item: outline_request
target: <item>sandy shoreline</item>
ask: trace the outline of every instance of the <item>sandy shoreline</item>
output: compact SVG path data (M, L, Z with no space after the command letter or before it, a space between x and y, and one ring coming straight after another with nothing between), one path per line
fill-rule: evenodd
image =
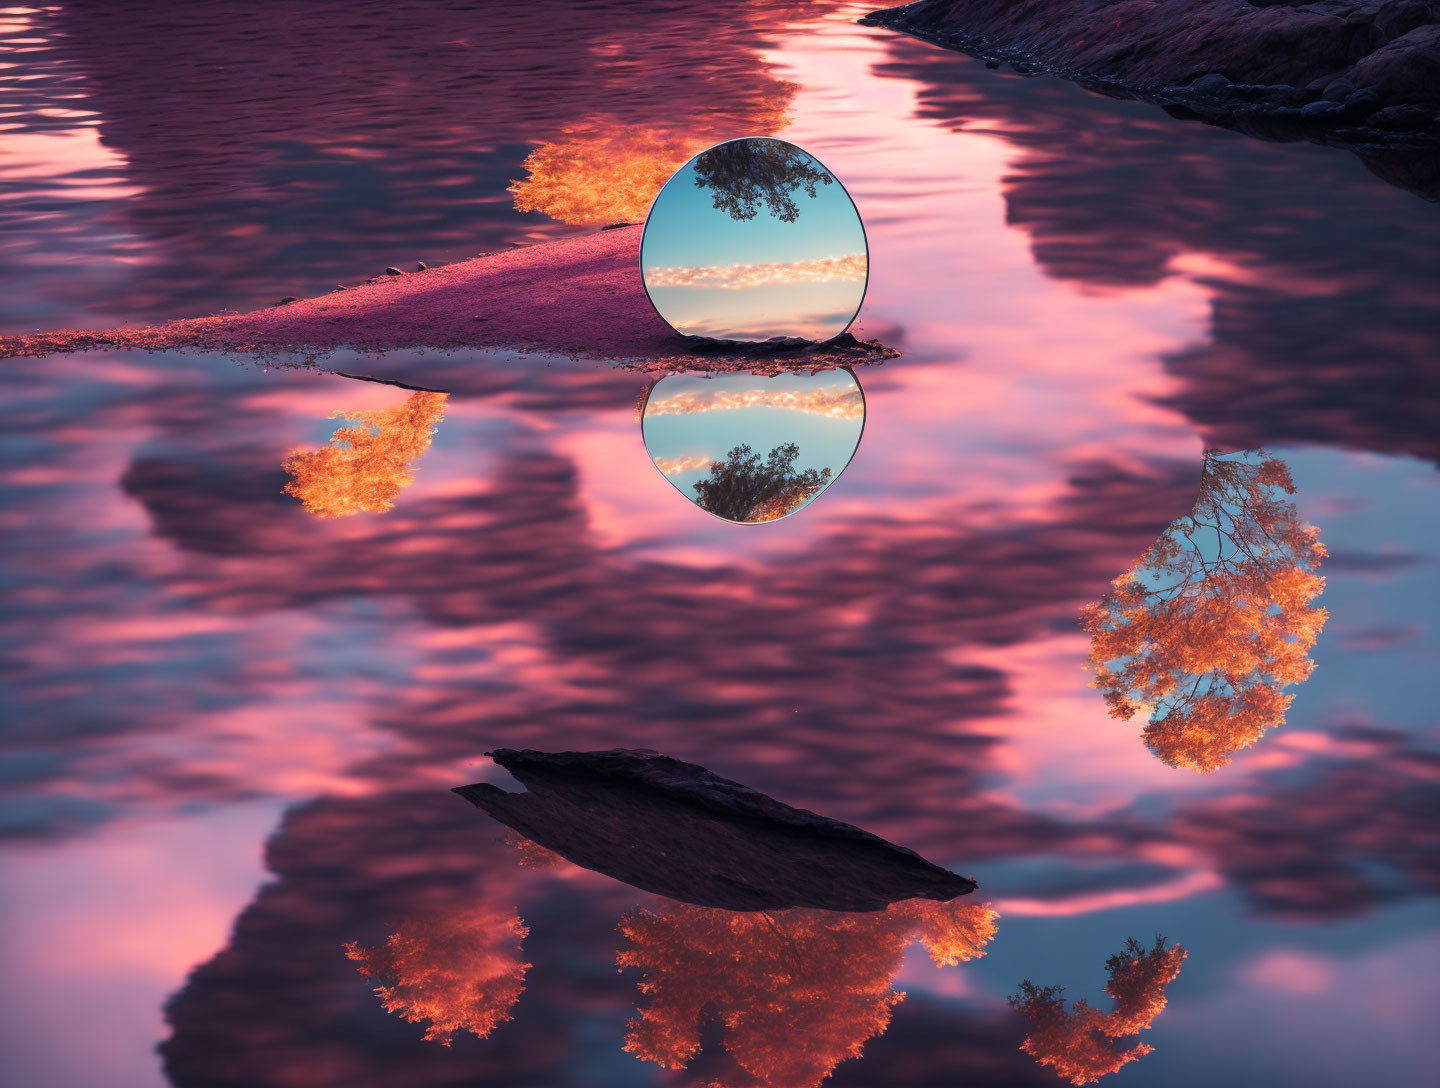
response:
M732 366L778 370L880 362L899 353L874 341L862 342L851 337L777 350L774 346L697 343L678 336L655 313L642 289L638 267L640 225L606 229L581 237L487 254L446 266L395 275L381 275L356 286L246 313L184 319L155 325L0 336L0 358L29 357L95 349L190 350L312 362L339 350L373 354L409 349L500 349L616 362L648 369L714 369Z

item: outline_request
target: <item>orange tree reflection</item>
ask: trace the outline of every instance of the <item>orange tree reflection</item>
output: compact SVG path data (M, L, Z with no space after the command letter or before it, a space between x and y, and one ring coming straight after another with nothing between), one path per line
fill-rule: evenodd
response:
M413 1023L428 1023L423 1038L448 1046L456 1031L467 1030L482 1038L511 1017L511 1011L523 991L525 974L531 965L520 960L521 945L528 931L515 911L499 909L442 912L407 920L378 948L367 949L352 941L345 945L346 955L359 964L358 971L383 983L376 990L384 1008Z
M1198 498L1191 513L1176 520L1080 619L1092 642L1089 665L1114 717L1127 719L1144 710L1150 718L1143 735L1148 748L1167 764L1206 773L1228 764L1233 753L1254 744L1268 728L1282 724L1293 697L1281 689L1306 680L1315 665L1308 657L1328 615L1310 602L1323 591L1324 579L1315 572L1326 553L1315 528L1303 522L1287 496L1296 492L1288 466L1261 450L1227 458L1209 449L1205 454Z
M283 465L290 478L284 490L300 499L306 511L320 518L344 517L363 512L385 512L393 507L395 497L414 480L415 462L430 446L436 425L443 417L448 393L416 392L399 406L382 410L332 413L332 417L355 424L335 431L328 444L316 450L294 450Z
M560 135L537 146L522 162L527 176L510 184L516 209L523 212L534 211L570 225L642 221L663 184L696 153L739 131L777 131L787 126L796 85L761 75L756 92L731 102L715 102L703 116L664 119L663 123L637 125L633 118L610 115L595 116L568 127Z
M702 1023L711 1015L722 1026L724 1050L762 1085L801 1088L820 1084L842 1060L859 1056L865 1043L887 1029L892 1009L905 996L890 987L906 947L918 938L939 966L980 957L995 931L996 914L988 904L939 903L916 900L894 904L884 912L852 914L802 908L779 912L738 913L684 904L627 914L619 926L629 944L619 952L618 963L644 971L639 987L646 1000L629 1026L624 1050L672 1069L682 1068L700 1049Z
M1027 978L1009 1001L1027 1020L1030 1030L1020 1048L1076 1086L1088 1084L1153 1051L1153 1047L1138 1041L1126 1047L1121 1040L1148 1028L1166 1005L1166 987L1177 976L1188 953L1179 945L1168 947L1164 938L1157 938L1154 948L1148 951L1131 937L1123 951L1106 961L1110 980L1105 989L1115 1002L1111 1012L1103 1013L1083 999L1074 1002L1067 1011L1061 986L1037 987Z

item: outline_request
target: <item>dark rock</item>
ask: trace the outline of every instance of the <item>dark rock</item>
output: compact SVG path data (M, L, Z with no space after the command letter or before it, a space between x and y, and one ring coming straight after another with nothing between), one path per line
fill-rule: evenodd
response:
M1206 80L1204 94L1222 78L1250 84L1285 84L1319 90L1342 80L1352 85L1344 93L1370 83L1351 69L1381 49L1429 50L1428 42L1419 37L1436 26L1431 0L1429 17L1395 8L1396 27L1422 19L1397 39L1383 40L1370 24L1388 5L1382 0L1326 0L1258 6L1242 0L1169 0L1162 4L1117 3L1113 0L1053 0L1019 3L1009 0L920 0L907 6L873 12L860 21L869 25L884 25L958 48L982 52L992 58L1017 60L1074 78L1099 77L1137 91L1152 91L1166 85Z
M600 229L605 231L619 229L630 226L637 225L626 221L621 221L604 226Z
M1169 115L1180 120L1199 120L1203 119L1201 114L1189 107L1176 103L1164 103L1161 108Z
M1370 87L1380 94L1386 105L1414 104L1429 107L1433 114L1440 105L1440 17L1437 21L1418 27L1376 49L1356 62L1350 72L1350 77L1357 87Z
M429 266L423 261L417 264L416 272L421 272L427 270Z
M1213 96L1226 94L1231 86L1231 80L1219 72L1212 72L1193 81L1189 86L1190 92L1197 95Z
M1440 151L1430 150L1418 153L1413 150L1399 151L1395 149L1371 149L1360 151L1360 157L1368 169L1387 182L1413 192L1431 194L1430 199L1440 201ZM1422 395L1413 397L1419 404L1426 404ZM1399 399L1412 398L1412 394L1408 392L1399 395ZM1407 408L1419 405L1405 403Z
M1429 128L1432 119L1430 111L1422 107L1408 105L1386 106L1369 116L1368 122L1371 126L1385 130L1423 132Z
M1329 82L1324 88L1321 95L1322 100L1334 102L1343 102L1355 92L1356 88L1349 80L1341 78Z
M1320 119L1334 117L1344 113L1346 108L1343 102L1322 99L1307 104L1300 108L1300 116L1309 119Z
M1382 103L1381 96L1371 88L1364 88L1353 93L1345 100L1346 109L1359 114L1368 114L1378 109Z
M1109 95L1153 101L1178 117L1192 118L1273 140L1307 139L1352 147L1358 154L1374 142L1374 130L1359 122L1380 107L1415 105L1434 115L1440 110L1440 0L1167 0L1163 3L1109 0L919 0L904 6L872 12L859 21L866 25L884 26L981 57L1055 75ZM1315 106L1309 100L1322 94L1326 105Z
M892 902L918 898L946 901L975 890L975 882L934 865L915 853L855 827L783 803L701 767L645 750L548 753L499 749L489 754L528 790L515 794L486 783L457 787L454 791L521 835L584 868L600 872L632 886L692 904L739 911L778 910L798 907L857 912L882 910Z
M282 298L275 304L279 306L287 305L294 302L299 301L299 296L290 295Z
M400 269L389 265L384 271L384 275L398 276L403 274Z
M1423 0L1393 0L1382 5L1374 16L1373 25L1383 41L1387 43L1429 23L1434 22L1440 15L1434 4Z
M1313 96L1304 90L1285 84L1233 84L1230 88L1230 96L1243 101L1276 109L1298 107L1310 101Z

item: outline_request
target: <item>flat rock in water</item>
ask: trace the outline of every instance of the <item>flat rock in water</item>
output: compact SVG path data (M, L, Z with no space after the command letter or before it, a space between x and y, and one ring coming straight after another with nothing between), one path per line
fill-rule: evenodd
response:
M531 750L500 749L488 754L527 788L525 793L510 792L483 782L453 790L526 838L577 864L641 889L692 904L736 911L780 910L801 907L852 912L878 911L894 902L918 898L947 901L975 890L976 882L928 862L917 854L851 825L790 806L701 767L647 750L548 753Z

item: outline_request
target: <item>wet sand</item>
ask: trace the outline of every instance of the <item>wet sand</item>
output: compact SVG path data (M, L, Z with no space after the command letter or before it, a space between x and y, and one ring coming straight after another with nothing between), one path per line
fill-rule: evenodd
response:
M101 348L208 351L276 359L292 357L308 363L341 350L373 354L405 349L505 349L670 369L718 368L736 365L773 370L879 362L899 354L875 341L863 342L846 335L823 344L745 345L699 341L679 336L654 312L643 290L637 262L641 225L606 229L587 236L488 254L442 267L378 276L358 285L245 313L184 319L156 325L92 330L66 330L0 337L0 358L44 355Z

